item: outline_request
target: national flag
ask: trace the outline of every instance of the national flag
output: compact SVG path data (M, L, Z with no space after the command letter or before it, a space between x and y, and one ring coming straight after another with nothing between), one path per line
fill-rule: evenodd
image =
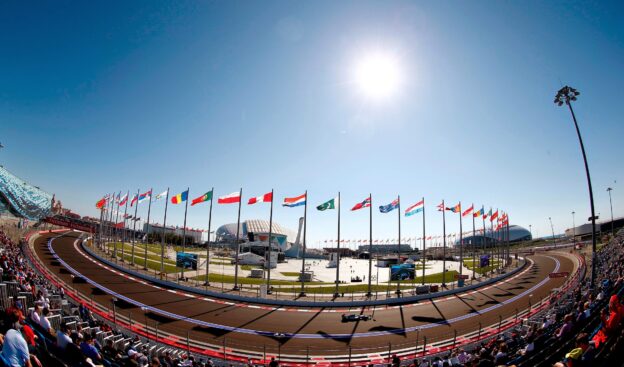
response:
M484 215L484 209L483 207L477 211L474 212L473 215L476 219L477 218Z
M370 207L371 205L371 197L368 197L368 198L361 202L356 204L351 210L352 211L358 210L366 207Z
M182 202L187 201L188 197L189 190L187 190L183 192L172 197L171 199L171 203L174 204L179 204Z
M399 207L399 199L397 198L389 204L382 206L379 207L380 212L383 213L387 213Z
M150 188L150 190L144 193L140 194L138 200L139 204L146 200L148 200L150 199L152 194L152 190Z
M239 203L241 199L240 192L235 192L218 198L218 204L226 204Z
M105 197L96 202L96 205L95 205L97 209L101 209L105 206L107 199L106 201L106 197Z
M424 210L424 199L409 207L405 210L405 216L410 216L420 212Z
M256 197L249 198L248 205L251 205L260 202L272 202L273 198L273 194L274 193L270 192L263 195Z
M487 218L492 216L492 208L490 208L489 212L484 215L483 219L487 219Z
M472 212L473 212L474 208L474 203L472 206L465 210L462 214L462 216L466 216Z
M443 201L442 203L441 203L437 206L437 210L439 211L443 211L445 210L444 203Z
M207 192L201 196L196 198L192 200L191 206L207 201L212 200L213 195L213 191L212 190L208 192Z
M115 199L115 203L119 204L121 195L121 192L120 192L116 195Z
M300 206L306 204L306 194L304 194L299 196L290 198L284 198L284 201L282 205L286 207L293 207Z
M338 198L336 197L316 207L316 209L320 211L324 211L330 209L335 209L339 203L338 200Z
M124 194L124 196L120 199L119 203L119 207L120 206L126 205L126 204L128 200L128 194Z
M495 213L494 211L494 213L490 215L490 221L492 222L493 220L498 218L498 208Z
M165 190L165 191L157 195L156 194L155 200L157 201L163 198L167 198L166 197L168 194L168 190Z
M138 200L138 194L135 194L131 200L130 204L131 208Z
M456 206L451 207L447 207L446 210L448 210L454 213L460 213L461 211L461 204L458 203Z

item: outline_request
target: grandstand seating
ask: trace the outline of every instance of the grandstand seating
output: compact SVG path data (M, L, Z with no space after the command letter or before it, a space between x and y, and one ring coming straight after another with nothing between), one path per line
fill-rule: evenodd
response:
M0 166L0 201L5 201L0 206L0 210L4 209L30 220L39 220L49 215L51 211L51 206L52 196L44 191L36 187L29 184L11 173L3 167Z

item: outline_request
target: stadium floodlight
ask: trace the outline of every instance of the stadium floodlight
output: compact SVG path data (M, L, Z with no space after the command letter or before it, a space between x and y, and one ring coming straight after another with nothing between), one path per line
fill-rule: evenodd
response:
M596 275L596 219L592 186L584 145L575 115L570 101L576 101L580 93L575 89L566 85L557 92L554 102L559 106L561 106L565 103L569 109L574 123L583 157L590 199L591 215L590 219L592 223L592 267L591 272L590 287L593 288L594 286Z

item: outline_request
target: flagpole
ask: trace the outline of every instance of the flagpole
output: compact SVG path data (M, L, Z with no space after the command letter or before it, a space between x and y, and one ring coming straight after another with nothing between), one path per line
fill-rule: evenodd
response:
M340 192L338 192L337 221L337 243L336 272L335 289L334 296L336 299L339 295L338 291L339 289L339 276L340 254L340 209L341 203L340 196Z
M182 251L186 256L186 233L187 213L189 197L189 192L190 188L188 186L187 188L187 197L185 201L185 209L183 227L183 236L182 247L183 251ZM183 281L184 277L185 271L185 266L186 262L184 260L182 264L181 278ZM176 257L176 261L177 263L177 259Z
M206 252L206 261L205 282L205 286L207 287L210 285L209 280L209 267L210 261L209 257L210 253L210 246L211 220L212 210L214 198L214 187L212 187L211 192L211 196L209 213L208 228L208 238Z
M133 221L132 243L131 254L131 265L134 265L134 261L135 255L134 257L135 247L135 242L136 228L138 205L138 198L140 193L140 189L137 189L137 197L136 195L137 201L135 207L135 211Z
M476 236L475 223L475 213L474 202L472 205L473 210L472 211L472 218L473 236L471 241L472 247L472 277L473 280L477 278L475 278L476 258L476 251L475 240Z
M107 220L109 221L108 228L106 231L104 227L101 227L100 236L100 246L102 250L106 250L105 246L104 245L105 240L102 236L102 234L106 233L108 238L110 238L112 234L112 229L110 225L112 221L112 209L114 202L114 198L115 194L113 192L112 196L110 196L106 206L108 211L103 216L102 220ZM102 221L101 224L103 225ZM106 219L109 218L111 219Z
M151 210L152 197L153 191L152 193L153 188L150 188L149 195L148 213L147 218L147 228L145 232L146 240L147 238L147 232L149 229L150 223L149 225ZM144 270L148 270L147 263L147 241L143 241L144 243Z
M459 274L462 275L463 273L463 236L462 215L462 211L461 200L459 203L459 209L458 214L459 212L460 226L460 255L459 270Z
M125 207L124 216L124 228L123 232L122 249L122 256L121 261L124 262L125 260L125 244L127 233L126 228L128 203L130 199L129 196L129 189L127 192Z
M161 278L163 273L164 274L165 274L164 263L164 255L165 244L166 226L166 221L167 215L168 201L170 188L168 186L167 191L165 205L164 217L163 224L163 228L161 240Z
M398 252L397 265L401 266L401 212L400 199L400 195L397 196L398 208L397 207L398 211L397 210L398 216ZM401 281L398 277L397 280L397 288L396 292L397 296L400 296L401 292L401 290L400 285ZM372 204L371 202L371 206L372 208Z
M119 203L114 203L116 204L115 211L115 220L114 229L115 227L114 234L115 237L114 242L114 257L116 261L117 259L117 244L119 237L119 232L117 227L119 212ZM122 193L120 192L119 196Z
M482 220L483 232L483 240L481 245L482 249L482 254L485 255L486 255L487 251L486 242L486 234L485 215L484 217L485 213L484 211L481 216ZM487 276L487 272L485 272L486 277ZM481 263L480 261L480 263L479 266Z
M371 204L369 208L369 257L368 288L366 296L371 298L372 294L372 266L373 248L372 225L372 212L373 208L372 201L372 193L368 193L371 201Z
M100 216L99 241L101 245L103 242L102 237L103 239L102 227L103 229L104 211L104 206L99 209L100 211Z
M494 247L496 243L496 238L494 234L493 226L493 222L490 214L490 228L492 239L492 245L490 248L490 257L492 261L490 275L493 275L495 266L494 265L494 251L495 251ZM490 213L492 213L491 210Z
M305 291L304 281L306 253L306 242L307 220L307 190L305 191L304 214L304 224L303 241L302 264L302 268L300 277L301 283L301 290L299 296L300 297L304 297L306 296Z
M270 283L271 267L272 241L271 243L272 232L272 228L273 206L273 194L274 190L272 188L271 193L270 213L269 226L268 248L268 259L267 280L267 292L270 293Z
M235 254L236 255L235 260L235 275L233 291L239 290L238 283L238 273L239 257L240 245L239 247L240 225L240 218L242 198L242 188L240 188L239 195L238 220L237 218L236 242L235 245L236 249ZM269 291L267 288L267 292Z
M445 213L446 209L444 199L442 202L443 222L443 261L442 284L442 288L446 287L445 281L446 267L446 240L445 219Z
M422 241L423 252L422 255L423 259L422 274L422 285L426 284L425 283L425 275L426 255L425 257L426 252L426 248L425 244L426 238L425 215L425 212L424 197L422 198L423 204L423 211L422 209L423 214L422 217L423 231L422 236L423 234Z
M507 213L506 218L506 223L507 241L507 255L505 261L505 265L506 267L506 262L510 256L510 236L509 221L509 217Z

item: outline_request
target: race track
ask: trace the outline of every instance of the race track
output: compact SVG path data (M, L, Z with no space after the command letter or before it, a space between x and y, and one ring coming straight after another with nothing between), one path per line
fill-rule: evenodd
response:
M474 335L481 327L484 331L496 329L501 321L523 313L531 302L534 307L548 296L553 288L561 287L567 278L548 278L549 273L556 271L574 273L578 265L574 257L568 254L551 252L529 256L529 265L520 272L503 281L472 291L434 300L399 306L369 308L335 309L288 308L229 302L162 288L128 276L97 262L81 249L78 232L68 232L60 237L58 233L43 234L34 240L35 254L49 271L71 288L72 275L48 249L48 241L55 254L72 269L97 285L81 281L74 284L77 290L103 307L111 308L111 295L105 292L113 292L155 309L145 316L152 330L158 322L158 329L186 341L187 334L191 340L218 346L225 344L231 353L238 351L263 352L284 355L344 355L348 353L372 355L423 344L426 339L431 347L457 335L457 342ZM116 310L120 316L129 315L136 322L144 325L144 314L140 307L127 302L118 301ZM374 316L372 320L341 323L341 314L347 312ZM285 337L276 337L273 333L283 333Z

